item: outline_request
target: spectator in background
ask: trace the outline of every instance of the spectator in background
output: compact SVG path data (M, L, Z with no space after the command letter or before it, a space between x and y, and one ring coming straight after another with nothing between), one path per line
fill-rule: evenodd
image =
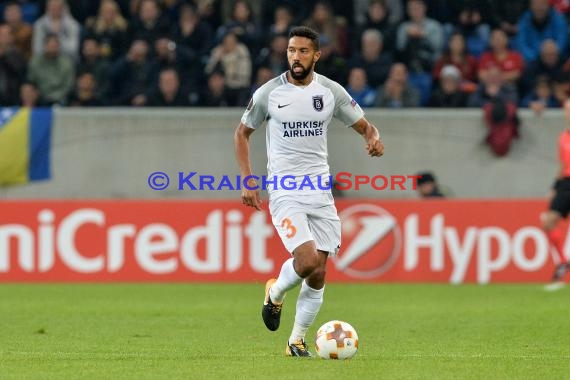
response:
M354 17L354 0L321 0L324 2L329 4L332 12L345 27L346 28L351 28L355 26ZM309 0L309 2L315 2L315 0ZM320 0L316 0L317 3Z
M218 3L217 0L194 0L192 1L196 6L197 12L201 20L209 25L214 32L222 24L220 14L216 11L216 7Z
M165 16L168 20L171 25L177 22L179 17L181 7L187 2L189 3L192 1L184 0L159 0L160 5L163 11Z
M234 16L236 2L241 0L215 0L216 13L219 13L220 18L222 24L227 24L233 20L234 20L235 14ZM242 0L247 2L248 11L252 20L258 20L261 16L261 10L262 4L265 0ZM280 5L278 0L276 6ZM271 18L266 21L271 22Z
M192 50L188 49L184 45L180 46L170 39L168 35L164 35L158 37L155 41L154 50L153 73L152 72L153 82L153 88L158 85L160 73L165 69L172 68L177 71L177 79L183 88L187 89L200 83L199 77L201 77L201 67L200 63Z
M368 84L366 71L362 68L356 67L351 69L349 74L348 85L346 89L349 94L360 106L365 108L375 106L377 91Z
M77 61L79 57L80 29L80 25L70 14L65 0L47 0L46 10L45 14L36 21L33 27L32 50L34 55L42 55L44 52L44 43L47 35L56 35L59 41L58 48L60 54L67 55ZM72 77L69 81L73 82ZM42 89L40 85L40 93Z
M364 32L371 29L379 31L383 37L384 49L387 51L393 51L395 47L396 25L391 21L389 9L387 7L386 0L371 0L367 8L366 19L359 27L354 29L353 37L352 40L358 42L353 46L353 50L356 54L363 48L361 43Z
M518 104L518 95L515 87L504 79L502 71L497 67L491 66L488 70L484 80L482 80L475 92L470 95L468 102L468 107L476 107L481 108L487 103L493 101L496 97L504 102L509 102L514 104Z
M442 25L437 21L426 17L426 3L422 0L409 0L407 4L407 9L410 20L403 23L399 26L397 33L397 48L400 59L407 67L409 71L409 80L412 85L419 90L420 96L420 104L425 104L428 102L432 87L432 80L431 74L435 61L442 52L444 38Z
M215 70L209 75L207 83L207 87L201 94L199 102L199 106L204 107L228 107L230 103L227 98L226 92L225 79L223 72L219 70Z
M432 73L433 77L436 82L440 80L441 70L448 65L453 65L458 68L461 74L462 82L462 87L464 91L472 91L475 89L477 81L477 69L478 63L476 58L467 53L465 46L465 40L462 34L458 33L452 34L442 55L436 62Z
M77 77L75 89L68 100L67 104L72 107L93 107L102 106L103 104L97 93L97 82L95 76L89 72L83 72Z
M513 85L505 80L502 72L499 68L492 66L487 73L486 78L475 93L471 94L468 104L471 107L481 107L483 110L484 121L487 127L488 131L485 141L496 156L500 157L504 156L509 152L513 139L518 138L519 119L517 113L518 96Z
M401 63L396 63L392 65L388 78L383 86L378 91L376 106L387 108L397 108L418 107L420 103L420 97L419 93L408 81L408 74L406 66Z
M287 57L286 53L288 44L288 38L284 35L274 35L269 46L261 49L259 54L255 60L255 67L266 67L271 69L273 76L277 76L288 69Z
M383 37L381 33L373 28L365 31L362 35L361 52L357 55L353 57L349 63L349 67L362 67L366 72L369 84L373 87L377 87L384 83L393 64L393 56L388 52L384 52L383 47Z
M485 51L488 43L490 34L489 17L489 11L491 8L491 0L455 0L448 2L452 12L451 20L452 24L446 24L446 29L452 31L456 31L464 35L466 42L467 51L473 56L478 57Z
M255 80L250 91L250 98L256 90L262 86L264 84L276 76L273 72L271 68L262 66L257 69L255 77Z
M481 81L485 81L489 70L492 67L497 67L502 71L504 80L516 85L521 77L524 67L524 60L520 53L517 52L508 48L508 37L504 31L500 29L496 29L492 31L490 43L491 47L491 51L484 53L481 58L479 64L479 78Z
M101 50L98 40L91 36L88 36L83 40L81 54L81 58L80 62L77 66L76 71L78 74L87 73L92 73L96 84L97 98L102 100L107 99L110 93L110 82L111 64L105 59L101 57L102 48Z
M524 97L521 103L521 107L529 108L533 110L535 114L541 114L546 108L559 108L560 104L554 94L553 84L549 78L545 76L536 78L534 90Z
M570 98L570 57L562 66L559 76L555 80L555 95L560 103L560 104L564 104L567 99Z
M100 0L70 0L68 3L69 11L73 18L78 21L79 24L84 25L86 20L90 17L96 14L98 9Z
M412 73L430 73L436 60L442 51L444 38L442 27L440 23L432 19L426 18L426 6L424 0L409 0L407 4L407 12L410 20L402 23L397 30L397 48L403 61Z
M529 0L511 0L507 1L491 1L491 7L490 22L492 27L497 27L506 32L509 38L516 36L518 32L518 23L521 16L528 8Z
M509 152L513 139L518 138L519 119L517 115L517 107L515 103L503 99L499 97L494 97L483 105L483 113L485 123L488 129L488 133L485 141L489 146L492 152L499 157L503 157Z
M170 26L167 18L163 15L157 0L141 0L138 8L137 15L130 21L128 34L130 41L143 40L147 42L148 46L154 46L155 41L158 37L169 33Z
M222 41L228 33L238 36L240 41L248 48L250 54L256 55L259 49L259 45L263 39L261 31L258 28L255 22L251 6L246 0L235 0L232 11L231 20L226 23L217 30L217 41Z
M290 30L293 24L293 14L290 8L284 5L276 7L274 14L274 22L269 27L269 41L271 41L275 36L280 35L288 36Z
M127 19L131 20L136 17L141 5L141 0L119 0L121 3L122 13L127 15ZM127 6L128 12L124 13L125 9L125 5Z
M435 176L432 172L421 172L416 175L421 177L416 179L417 190L419 197L424 199L433 198L445 198L445 195L440 191L438 183Z
M389 14L389 19L392 24L397 25L403 20L405 16L404 7L404 3L400 0L386 0L387 9Z
M467 106L467 94L461 90L461 84L462 80L460 71L455 65L447 65L442 68L439 82L439 86L432 94L428 104L430 107L447 108L462 108Z
M152 65L149 57L149 48L148 44L145 40L141 39L133 41L127 54L118 60L113 66L111 70L112 102L115 105L140 105L144 104L144 94L151 85L152 81Z
M230 107L243 106L247 104L252 71L252 64L248 49L243 43L239 42L238 37L232 33L228 33L223 39L220 45L216 46L213 50L209 61L205 68L207 75L211 74L215 70L221 68L224 73L226 88L226 95Z
M40 107L44 105L41 101L39 91L33 83L29 82L25 82L20 86L19 93L19 101L18 105L22 107L30 107L28 108Z
M550 4L559 12L563 15L564 15L568 23L570 20L570 1L568 0L550 0Z
M4 21L12 30L14 41L14 47L20 51L27 61L31 56L32 51L31 46L32 36L33 30L30 24L26 23L23 19L21 7L17 2L9 2L4 9Z
M543 76L546 76L551 82L559 78L562 71L562 63L558 47L554 41L549 39L543 42L541 48L541 52L538 60L527 65L521 79L522 81L522 92L525 94L533 90L536 78Z
M293 16L292 25L296 25L301 23L309 17L314 5L314 0L309 1L287 0L273 0L269 1L262 1L261 22L263 29L267 30L275 19L275 10L280 7L285 7L291 10L291 15Z
M198 57L200 61L205 61L213 44L213 32L210 26L206 23L202 21L195 6L191 4L185 4L181 6L178 22L174 28L172 33L174 41L178 44L187 48L193 50L194 54Z
M18 102L18 95L20 87L25 78L26 72L26 61L24 57L16 48L14 44L14 39L11 27L5 24L0 24L0 104L3 106L15 106Z
M40 4L45 7L46 0L5 0L0 3L0 11L4 11L5 7L6 7L11 3L15 3L19 5L22 16L22 21L30 25L31 25L39 18L40 14Z
M159 76L158 89L149 95L146 105L156 107L185 107L190 105L187 92L182 88L177 70L173 68L165 68L160 72Z
M384 0L386 12L389 16L388 21L393 25L397 25L403 20L404 16L404 2L400 0ZM375 0L354 0L354 8L355 10L354 15L355 23L358 25L362 25L366 23L367 12L370 10L370 6Z
M452 16L453 18L452 9L450 5L452 0L424 0L427 8L427 12L426 13L427 17L431 18L439 22L443 26L448 23L452 22Z
M321 36L319 41L321 53L321 55L316 65L316 71L321 74L339 83L344 86L347 82L348 70L347 62L344 58L334 51L334 48L326 36Z
M526 62L531 62L537 59L539 55L540 47L543 41L550 39L555 41L560 51L564 51L567 47L567 26L565 18L555 9L549 5L549 0L530 0L530 9L523 14L519 22L519 31L516 41L517 47Z
M331 6L328 2L320 0L316 2L311 15L303 24L318 32L321 37L326 37L331 44L334 52L343 57L348 56L349 52L348 37L348 33L346 29L346 18L334 16L335 15Z
M73 60L67 55L61 53L60 48L60 38L54 34L48 34L44 43L45 48L43 54L33 56L28 66L27 80L36 84L40 93L41 98L49 105L58 104L63 105L74 86L75 73Z
M87 35L96 37L100 43L100 55L102 58L114 61L127 49L128 43L128 35L127 37L128 24L121 14L118 4L115 0L102 0L96 17L91 17L87 19L86 24Z

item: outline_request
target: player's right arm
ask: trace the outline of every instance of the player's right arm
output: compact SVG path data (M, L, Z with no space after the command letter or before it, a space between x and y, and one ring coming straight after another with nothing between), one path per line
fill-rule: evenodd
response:
M242 182L247 177L252 175L249 150L249 139L252 133L265 122L268 115L268 98L269 94L279 83L279 78L275 78L259 88L254 93L241 119L241 121L235 131L234 138L234 145L236 157L241 174ZM254 178L249 178L246 183L242 183L242 203L248 206L261 210L261 201L259 188Z
M252 176L252 171L249 152L249 140L250 136L255 130L255 129L247 127L242 121L235 130L234 139L234 144L236 159L240 170L241 178L244 179L249 176ZM261 210L261 201L259 189L254 178L250 178L243 186L241 196L243 204ZM246 188L246 184L250 189Z
M352 128L364 138L366 142L365 148L371 157L381 157L384 153L384 145L382 140L376 127L363 117L356 122L356 123L352 125Z

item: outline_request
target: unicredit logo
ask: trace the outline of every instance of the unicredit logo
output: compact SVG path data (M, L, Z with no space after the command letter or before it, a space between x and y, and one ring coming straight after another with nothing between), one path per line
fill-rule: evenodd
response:
M267 255L266 243L273 235L273 228L265 222L266 216L263 212L253 213L247 220L239 210L224 211L216 209L211 210L202 224L192 226L184 231L179 232L167 223L151 223L137 226L133 223L110 223L104 210L93 208L80 208L55 221L56 215L52 210L46 209L40 211L37 218L38 224L35 229L30 226L17 224L0 225L0 274L9 272L14 264L26 272L50 272L59 262L75 273L116 273L135 263L138 268L149 274L167 274L175 272L181 267L195 273L217 273L223 270L233 272L248 264L254 272L267 273L274 269L274 263ZM242 246L247 243L250 251L245 253Z

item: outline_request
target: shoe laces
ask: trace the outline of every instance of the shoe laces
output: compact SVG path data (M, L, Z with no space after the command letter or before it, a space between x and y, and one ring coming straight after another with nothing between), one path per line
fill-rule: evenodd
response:
M304 340L299 340L294 342L291 344L300 350L305 351L307 351L307 346Z
M271 307L270 309L272 314L276 315L280 313L282 308L282 306L281 304L277 305L270 303Z

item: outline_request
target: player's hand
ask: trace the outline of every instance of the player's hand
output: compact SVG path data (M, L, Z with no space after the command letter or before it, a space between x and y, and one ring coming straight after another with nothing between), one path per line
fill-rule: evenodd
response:
M242 192L241 199L242 197L242 203L247 206L252 207L259 211L263 210L262 209L262 201L260 197L260 193L258 188L253 190L248 189L244 188ZM251 188L255 188L258 184L252 180L247 184Z
M366 149L370 157L379 157L383 155L384 153L384 146L383 142L381 138L374 138L376 139L371 139L366 145Z

